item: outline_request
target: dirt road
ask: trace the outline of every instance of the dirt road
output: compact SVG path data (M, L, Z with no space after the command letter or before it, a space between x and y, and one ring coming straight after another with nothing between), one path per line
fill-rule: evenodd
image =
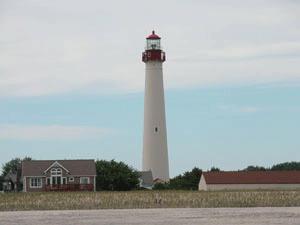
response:
M238 225L242 224L246 225L251 224L260 225L273 224L296 225L300 225L300 208L293 207L289 208L198 208L160 209L134 209L112 210L92 210L38 211L0 212L0 225L7 225L22 224L27 225L37 225L41 224L45 225L50 224L70 225L77 224L96 224L115 225L134 224L153 225L197 225L201 224L210 225Z

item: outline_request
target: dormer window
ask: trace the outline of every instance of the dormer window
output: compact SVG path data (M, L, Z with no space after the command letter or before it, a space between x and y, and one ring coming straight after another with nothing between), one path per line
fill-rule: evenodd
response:
M56 175L56 170L57 169L53 168L51 170L51 175Z
M51 175L62 175L62 169L61 168L57 168L56 170L56 168L52 168L51 171Z

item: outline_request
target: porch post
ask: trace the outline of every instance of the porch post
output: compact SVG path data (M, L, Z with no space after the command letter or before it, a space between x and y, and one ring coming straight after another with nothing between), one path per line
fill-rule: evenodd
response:
M27 192L26 187L27 187L27 183L26 182L27 178L25 176L23 179L23 191L26 192Z

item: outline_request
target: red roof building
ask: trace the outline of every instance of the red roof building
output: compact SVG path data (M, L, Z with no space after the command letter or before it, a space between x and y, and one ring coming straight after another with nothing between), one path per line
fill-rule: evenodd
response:
M295 189L300 188L300 171L245 171L240 171L236 172L203 172L199 184L199 190L215 190L238 189Z

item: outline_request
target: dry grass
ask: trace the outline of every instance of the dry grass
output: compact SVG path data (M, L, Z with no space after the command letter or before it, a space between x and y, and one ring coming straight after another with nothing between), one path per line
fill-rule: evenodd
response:
M42 193L0 194L0 211L40 210L73 210L78 209L82 210L95 209L121 209L144 208L199 208L222 207L289 207L300 206L300 190L282 191L210 191L206 192L198 191L142 191L120 192L94 192Z

